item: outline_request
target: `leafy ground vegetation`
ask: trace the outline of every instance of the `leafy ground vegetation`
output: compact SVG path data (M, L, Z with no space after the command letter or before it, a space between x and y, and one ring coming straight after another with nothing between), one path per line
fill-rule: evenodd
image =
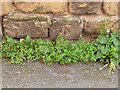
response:
M110 71L115 69L116 66L120 63L120 59L117 57L119 56L118 53L120 53L120 33L118 32L113 32L105 33L106 29L103 28L100 34L96 40L95 41L87 42L86 42L81 39L77 40L78 41L71 42L67 40L63 39L62 35L60 34L54 42L48 41L49 40L37 39L33 40L28 36L27 36L23 39L17 40L6 36L2 43L2 57L11 59L10 60L10 63L15 64L21 64L25 62L26 61L32 60L33 61L37 61L41 60L49 65L53 63L66 64L76 63L81 61L84 62L92 61L93 62L99 61L103 63L108 64L110 68Z

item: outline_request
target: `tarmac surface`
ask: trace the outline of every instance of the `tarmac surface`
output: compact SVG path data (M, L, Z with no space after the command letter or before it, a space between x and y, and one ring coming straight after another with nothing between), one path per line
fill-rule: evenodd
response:
M90 63L83 63L81 62L76 64L66 65L53 64L52 66L47 66L46 64L39 62L27 62L23 65L18 65L8 64L8 60L4 59L3 58L2 67L2 82L3 88L118 88L118 70L115 71L108 75L109 68L107 67L101 71L98 69L104 65L98 62L94 63L88 62Z

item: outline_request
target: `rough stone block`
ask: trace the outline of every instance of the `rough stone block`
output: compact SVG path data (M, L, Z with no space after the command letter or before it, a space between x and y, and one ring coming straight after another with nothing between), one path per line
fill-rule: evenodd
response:
M44 21L50 24L51 24L51 20L49 19L52 18L48 15L35 14L29 13L19 13L15 12L12 14L7 16L6 18L13 21L24 21L35 20Z
M69 12L73 14L79 15L92 14L97 14L101 13L102 3L98 1L99 2L70 2L69 7Z
M90 16L84 16L80 17L83 19L84 24L83 27L84 25L84 30L83 31L87 33L93 34L94 33L99 33L100 28L99 27L100 22L104 20L106 17L107 16L103 16L99 15L101 16L96 15L92 15Z
M107 20L108 19L107 23L109 23L108 27L105 27L112 30L113 31L114 30L118 30L118 22L117 24L118 20L118 19L117 15L116 17L108 17L104 15L103 16L99 15L100 16L97 15L95 16L84 16L80 17L82 18L84 22L84 26L83 24L84 28L84 30L83 31L90 34L95 34L96 32L96 34L100 32L100 22L101 24L103 20Z
M27 35L28 35L33 38L47 38L48 36L48 29L50 26L47 22L43 21L42 22L38 21L31 20L29 21L13 21L5 19L4 19L3 23L4 27L4 33L8 35L9 36L16 38L22 38L26 36Z
M23 12L27 12L40 13L65 13L67 10L67 3L63 2L16 2L15 5L17 9Z
M60 33L62 33L62 35L64 38L65 39L70 40L79 39L77 38L81 35L82 29L83 28L82 25L83 24L81 19L77 17L73 16L65 16L61 17L57 18L57 17L52 19L52 26L51 26L49 34L50 34L50 39L54 40L59 34Z

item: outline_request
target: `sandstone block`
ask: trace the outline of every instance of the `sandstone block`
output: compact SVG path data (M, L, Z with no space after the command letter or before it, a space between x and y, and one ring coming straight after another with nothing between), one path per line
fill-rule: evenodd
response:
M65 13L67 10L67 3L63 2L16 2L15 5L17 9L23 12L27 12L40 13Z
M83 29L82 24L82 20L80 18L72 16L65 16L61 17L57 18L57 17L52 19L52 25L50 29L50 33L49 33L50 35L50 39L54 40L59 34L60 33L62 33L62 37L63 35L64 39L71 40L78 39L78 38L80 35L82 31L82 27Z
M69 12L73 14L79 15L92 14L97 14L101 13L102 3L98 1L99 2L70 2L69 8Z
M83 31L87 33L93 34L94 33L99 33L100 29L100 25L99 25L101 21L103 21L106 17L107 16L103 16L99 15L101 16L95 15L91 16L93 15L89 16L84 16L80 17L82 18L84 22L84 26L83 24L84 28L84 30Z
M3 23L4 27L4 33L8 35L9 36L16 38L22 38L26 36L27 35L28 35L32 38L47 38L48 36L48 29L50 26L47 22L43 21L42 22L38 21L31 20L29 21L13 21L5 19L4 19Z
M117 16L115 17L109 17L102 15L104 16L98 15L100 16L97 15L95 16L84 16L80 17L83 19L84 23L83 27L84 25L84 30L83 31L90 34L95 34L96 32L96 34L100 32L100 24L104 22L104 20L107 20L107 23L109 23L106 28L106 29L117 30L118 30L118 17Z
M49 19L52 18L48 15L32 14L33 13L18 13L16 12L14 13L5 17L8 19L14 21L26 21L33 20L44 21L50 24L51 24L51 20Z

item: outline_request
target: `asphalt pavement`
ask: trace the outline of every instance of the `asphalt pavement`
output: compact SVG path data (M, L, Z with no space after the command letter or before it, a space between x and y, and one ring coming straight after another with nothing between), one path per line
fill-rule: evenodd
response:
M2 66L2 82L3 88L118 88L118 70L115 71L108 75L109 68L107 67L101 71L98 69L104 65L98 62L94 63L88 62L90 63L85 63L81 62L76 64L66 65L60 66L62 65L56 64L54 64L50 66L47 66L46 64L39 62L27 62L23 65L17 65L9 64L8 61L9 60L3 59Z

